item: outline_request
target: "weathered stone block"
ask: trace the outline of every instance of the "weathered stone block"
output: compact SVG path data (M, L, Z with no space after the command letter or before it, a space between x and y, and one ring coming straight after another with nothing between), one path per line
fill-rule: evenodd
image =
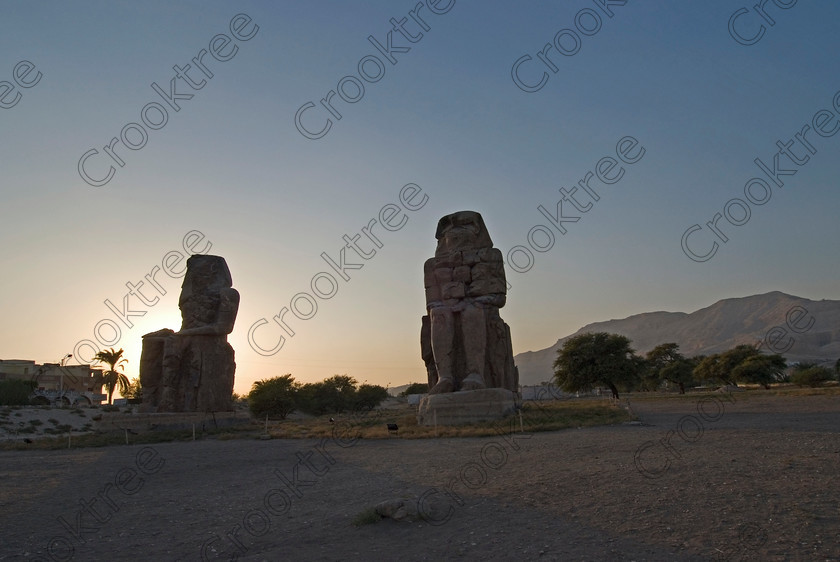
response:
M456 281L466 283L470 283L471 279L471 274L469 266L460 266L453 269L453 280Z
M499 387L490 389L470 390L428 395L421 399L418 410L418 424L423 426L438 425L454 425L470 423L475 423L500 419L515 413L517 405L517 395L513 392Z
M461 282L449 282L442 285L442 295L444 299L463 299L466 295L465 288L465 284Z

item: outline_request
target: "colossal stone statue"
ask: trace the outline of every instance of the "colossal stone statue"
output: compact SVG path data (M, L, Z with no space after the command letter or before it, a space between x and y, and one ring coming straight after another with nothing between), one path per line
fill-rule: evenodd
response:
M232 332L240 300L239 292L232 288L232 279L224 257L209 255L193 255L187 261L187 268L179 301L182 319L181 329L177 333L168 328L144 335L140 366L140 377L143 399L143 410L152 412L221 411L230 409L235 370L234 351L227 341L227 334Z
M481 215L473 211L461 211L440 218L436 232L438 242L435 256L426 261L424 267L424 281L428 316L423 316L421 332L421 349L428 373L430 395L465 390L502 388L518 393L518 373L514 365L509 326L500 317L499 310L506 302L506 282L501 252L493 246Z

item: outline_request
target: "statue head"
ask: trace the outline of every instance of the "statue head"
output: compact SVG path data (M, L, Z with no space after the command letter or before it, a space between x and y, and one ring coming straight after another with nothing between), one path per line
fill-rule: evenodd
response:
M436 256L441 256L460 251L493 247L492 242L481 215L474 211L460 211L442 217L438 223L435 236L438 241Z
M192 255L187 261L187 267L179 300L179 307L182 313L182 329L211 324L215 321L221 298L220 294L223 289L228 289L232 287L232 280L230 272L224 258L220 256L208 255Z

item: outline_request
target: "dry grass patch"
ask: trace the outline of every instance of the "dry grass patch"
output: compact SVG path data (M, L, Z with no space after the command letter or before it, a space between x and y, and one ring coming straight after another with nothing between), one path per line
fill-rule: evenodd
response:
M770 396L790 397L813 396L840 396L840 384L829 382L825 386L816 388L800 387L790 383L784 383L776 385L772 385L770 389L765 389L759 385L740 385L737 390L731 393L736 400L749 400L750 398ZM639 402L665 400L679 400L694 401L707 397L718 397L726 393L719 390L702 390L698 391L688 391L685 395L672 392L636 392L623 394L622 401Z
M503 419L489 422L451 426L421 426L417 424L415 408L408 406L398 409L382 410L352 415L332 416L335 421L330 423L330 415L303 421L281 421L269 426L269 434L274 438L324 438L335 437L378 439L394 438L415 439L442 437L476 437L497 435L501 427L508 431L512 428L524 431L552 431L562 429L621 423L634 418L623 408L605 401L579 401L569 400L538 403L526 402L517 414ZM397 424L399 430L394 434L388 432L388 423Z
M405 439L420 439L440 437L477 437L497 435L501 431L515 431L536 432L621 423L633 419L629 411L605 400L582 399L564 401L526 402L516 415L490 422L450 426L418 426L416 416L416 408L408 405L397 408L337 415L327 415L301 420L270 421L267 427L270 438L299 439L303 438L376 439L400 438ZM126 444L126 433L119 431L99 432L74 430L68 442L68 426L60 425L50 432L55 436L45 436L25 442L23 438L26 431L35 431L30 425L19 430L20 435L0 443L0 450L49 450L69 448L98 447ZM266 438L266 424L255 420L250 424L196 433L196 439L216 439L220 440ZM154 430L128 434L128 444L148 444L193 440L192 430ZM389 432L386 424L397 424L399 430L395 433Z

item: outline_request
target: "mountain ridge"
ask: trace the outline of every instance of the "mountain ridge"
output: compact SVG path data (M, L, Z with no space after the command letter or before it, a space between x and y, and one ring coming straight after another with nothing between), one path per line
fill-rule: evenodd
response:
M679 344L681 353L687 356L717 353L741 344L756 344L764 339L768 331L777 325L786 330L786 336L774 344L777 350L791 346L782 353L789 361L805 361L826 362L840 357L840 300L812 300L777 291L762 294L726 298L690 313L659 311L635 314L622 319L614 319L590 323L545 349L520 353L513 357L519 369L521 385L531 385L550 380L553 374L552 364L564 342L571 337L588 332L609 332L627 336L631 341L631 347L642 355L660 343L675 342Z

